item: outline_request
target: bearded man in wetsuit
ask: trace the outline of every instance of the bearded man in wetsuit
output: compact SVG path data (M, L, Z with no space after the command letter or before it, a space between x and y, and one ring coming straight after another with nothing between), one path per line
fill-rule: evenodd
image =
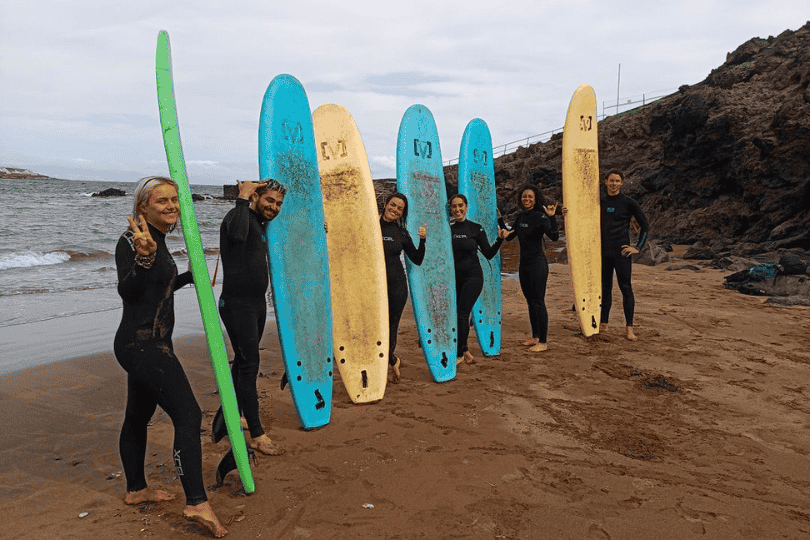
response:
M649 223L639 204L628 196L621 194L624 178L623 172L610 170L605 181L606 194L601 197L602 293L602 299L600 333L607 332L612 299L613 275L615 271L619 287L623 297L623 308L626 324L626 338L632 341L636 340L633 327L635 302L631 283L632 255L638 253L643 247L648 237ZM640 227L639 237L635 246L631 245L629 234L631 218L635 218Z
M266 223L278 217L287 189L273 179L261 182L238 182L239 192L234 208L227 213L220 228L220 249L223 267L223 287L219 302L219 312L229 336L235 355L232 368L232 376L239 408L245 419L250 436L247 440L248 446L266 455L280 455L285 451L266 435L260 419L257 389L256 385L260 364L259 346L266 322L266 295L269 284L269 266L265 232ZM213 424L213 437L216 442L226 435L221 408L215 416Z

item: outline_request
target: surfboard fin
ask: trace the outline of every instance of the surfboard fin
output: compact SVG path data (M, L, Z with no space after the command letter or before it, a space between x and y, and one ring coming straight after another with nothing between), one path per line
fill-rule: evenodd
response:
M320 410L324 408L326 405L325 401L322 396L319 389L315 389L314 393L317 399L317 402L315 406L316 410Z
M280 383L280 390L281 388L282 392L288 383L288 379L287 372L285 371L281 378Z
M447 357L446 352L442 352L442 358L440 362L443 367L446 368L447 368L449 362Z
M221 406L215 414L212 423L212 434L211 436L214 443L217 443L227 435L227 429L224 418L223 412Z
M368 385L368 377L366 369L361 371L362 383L362 387L367 389Z
M232 471L237 469L234 455L232 449L230 449L223 457L217 467L216 472L216 482L215 487L219 487L223 485L225 477Z
M596 329L598 327L597 323L595 319L595 316L592 315L592 322L591 324L592 328Z
M491 331L490 336L490 342L489 346L492 347L494 347L495 338L494 337L494 332Z
M232 471L237 470L237 466L232 447L223 457L217 467L216 472L216 482L214 487L217 488L222 486L227 475ZM256 467L258 464L256 458L255 451L248 447L247 450L249 459Z

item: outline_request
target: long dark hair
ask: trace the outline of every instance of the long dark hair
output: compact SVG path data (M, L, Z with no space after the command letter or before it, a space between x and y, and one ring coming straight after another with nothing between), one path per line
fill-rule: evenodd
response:
M399 192L394 192L385 199L383 206L383 214L388 203L394 198L398 198L402 200L404 204L404 208L400 217L396 222L400 225L404 227L407 219L408 211L408 201L407 196Z
M526 211L523 207L521 199L524 192L528 190L532 191L535 196L535 206L529 211L540 211L546 204L545 198L539 188L534 184L525 184L517 193L517 200L518 208L522 211Z

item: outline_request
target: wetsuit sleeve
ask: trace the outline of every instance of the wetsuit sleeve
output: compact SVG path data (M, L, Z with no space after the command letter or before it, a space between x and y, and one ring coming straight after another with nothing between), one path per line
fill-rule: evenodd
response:
M402 247L406 254L413 264L419 266L423 261L425 254L425 247L426 243L425 239L420 238L419 248L414 246L412 239L408 231L403 227L399 227L399 231L402 239Z
M499 237L490 247L485 230L481 227L478 234L475 237L481 252L487 260L491 260L498 252L503 242L503 239Z
M225 229L228 238L237 242L246 242L250 228L250 201L243 199L237 199L235 209L228 213L223 221L223 225Z
M555 241L559 241L559 230L556 218L555 216L548 216L549 226L546 231L546 234L550 240Z
M634 199L630 199L632 202L630 208L631 215L635 218L639 225L640 231L638 241L636 247L640 252L647 241L649 233L649 222L639 204Z
M136 251L130 239L125 235L120 238L116 247L116 253L115 257L118 276L118 285L117 289L121 297L129 302L134 303L145 288L148 278L148 274L150 270L135 264Z
M187 285L194 283L193 275L191 271L188 271L178 275L175 281L174 288L175 291Z

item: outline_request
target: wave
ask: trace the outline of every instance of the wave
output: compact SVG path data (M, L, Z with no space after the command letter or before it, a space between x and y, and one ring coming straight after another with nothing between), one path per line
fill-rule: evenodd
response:
M111 258L113 255L105 251L94 250L90 251L56 250L49 252L39 252L35 251L15 252L0 256L0 270L16 268L22 268L60 264L68 262L78 262L90 260Z
M79 262L89 260L112 258L114 255L103 250L81 251L64 250L62 251L70 255L69 262Z
M69 261L71 257L70 254L60 251L56 251L47 253L28 251L20 253L17 252L6 255L0 256L0 270L4 270L14 268L20 268L59 264Z

